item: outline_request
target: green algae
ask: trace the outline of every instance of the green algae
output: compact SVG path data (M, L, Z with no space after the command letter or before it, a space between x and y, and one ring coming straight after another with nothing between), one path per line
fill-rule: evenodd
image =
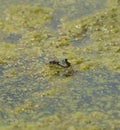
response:
M81 40L84 34L85 35L89 35L91 41L89 41L89 45L83 49L85 54L86 55L91 53L95 53L94 57L93 58L92 56L90 61L92 61L96 60L95 62L104 66L105 66L111 70L114 71L119 72L119 60L117 60L120 55L119 54L119 32L120 31L119 24L120 17L118 16L120 15L119 13L120 11L118 7L110 9L103 11L105 12L99 12L99 13L92 16L86 17L88 18L83 18L82 20L78 20L74 22L69 22L65 24L63 24L63 30L65 30L64 34L70 35L70 37L78 39L77 40L77 42ZM98 60L100 57L101 59L100 63L98 63ZM116 62L115 60L116 58Z
M120 48L119 39L119 17L120 11L118 7L113 7L92 15L87 16L81 19L73 20L69 22L63 21L60 27L56 32L44 27L48 21L52 19L51 13L51 9L31 6L18 6L8 9L5 13L5 18L3 18L0 25L3 32L7 34L18 33L22 35L19 44L3 43L1 41L0 49L1 57L1 66L3 66L3 72L0 79L0 85L1 93L0 104L1 108L0 111L2 123L0 124L11 125L8 129L24 129L61 130L68 129L72 130L83 129L99 130L108 129L119 129L119 123L120 115L119 111L120 107L119 84L119 74L120 70L119 57ZM61 68L57 66L50 66L48 62L52 59L63 59L68 58L74 72L71 76L66 76L68 69ZM7 127L0 127L1 130L7 129ZM77 42L77 45L74 43ZM86 40L82 39L86 38Z
M92 78L94 87L91 87L89 83L85 78L85 77L90 78L89 75L87 77L87 73L80 76L81 78L85 76L80 83L81 79L76 76L74 80L70 77L66 79L58 79L56 76L56 79L52 79L49 83L49 88L48 86L44 85L44 90L46 87L49 89L45 91L39 91L38 93L37 83L39 81L35 80L37 84L32 85L31 90L29 85L34 82L30 82L28 86L23 86L17 87L15 91L11 90L10 94L11 93L12 93L17 96L16 97L18 101L14 101L17 103L13 110L13 108L11 108L7 109L7 110L11 116L12 114L11 120L11 124L15 124L17 125L12 125L10 129L15 129L14 126L20 127L18 128L23 130L26 124L26 128L30 129L65 129L70 127L74 127L76 129L89 129L91 128L99 130L101 128L101 124L102 124L104 128L109 129L120 127L116 124L119 124L119 117L118 120L117 120L113 113L115 112L110 110L112 109L111 108L114 104L115 110L116 108L115 113L119 113L119 93L117 94L116 92L112 93L112 88L106 86L110 82L115 82L114 80L112 81L108 79L114 78L115 77L110 77L105 71L105 74L97 72L99 76L97 80L95 75L98 75L93 73L92 71L93 79ZM56 114L42 118L44 114L50 115L48 114L50 114L47 109L51 110L52 108L54 111L54 108L57 108ZM20 120L24 122L26 120L28 120L28 118L31 118L33 123L33 121L37 122L32 126L28 123L19 124ZM23 100L21 96L16 93L18 90L25 94L27 92L26 98ZM22 101L26 101L20 105L19 100ZM117 80L116 78L116 84L117 82L119 85L119 79ZM90 100L90 104L86 102L86 100ZM81 112L81 114L75 112L76 110ZM102 84L100 85L96 85L96 83ZM76 83L72 81L76 80ZM70 86L71 83L75 83ZM89 85L86 88L85 85ZM94 92L95 96L92 96ZM37 92L34 90L37 89ZM30 93L30 97L28 93ZM10 102L12 99L8 101ZM42 109L44 109L44 113L43 111ZM15 115L15 119L14 121L14 117ZM73 115L70 114L73 113ZM38 117L36 115L37 113ZM18 124L15 123L18 122ZM73 92L76 91L75 93ZM111 118L112 115L113 117Z
M8 43L1 43L0 41L0 65L6 64L10 62L14 62L15 60L19 55L16 51L16 45Z
M24 32L29 30L33 30L34 28L38 28L40 29L46 22L47 21L50 19L51 19L50 13L52 13L52 10L50 9L43 9L39 7L35 6L31 7L32 6L16 6L14 7L14 6L12 7L6 11L5 12L6 17L4 22L2 24L3 31L6 32L19 33Z
M68 129L73 130L84 129L89 130L89 129L93 130L97 130L110 129L110 130L119 129L119 120L117 120L117 119L113 121L113 118L109 117L109 115L104 115L103 113L99 112L95 111L97 112L93 112L90 114L85 114L78 112L74 114L71 114L63 118L62 119L61 115L51 116L46 119L45 118L41 120L38 123L37 122L35 127L34 123L30 123L32 124L27 123L17 124L9 128L10 130L13 129L17 129L21 130L25 128L26 130L29 129L33 130L37 129L48 130L52 130L50 129L57 130L55 129L62 130L60 129L64 130ZM104 125L104 120L107 120L107 126L105 123ZM4 129L5 128L1 129L4 130ZM111 123L112 121L112 125ZM101 124L103 125L100 125Z

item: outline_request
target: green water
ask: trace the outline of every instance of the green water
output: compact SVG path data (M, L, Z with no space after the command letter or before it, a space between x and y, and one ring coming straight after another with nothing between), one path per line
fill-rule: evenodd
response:
M7 130L5 129L14 130L69 130L116 130L120 129L120 60L119 62L120 56L120 29L119 25L120 21L120 17L119 0L100 0L66 0L62 1L47 0L49 1L37 0L32 1L30 0L21 1L13 0L8 2L4 1L0 1L1 8L0 29L0 130ZM68 68L61 67L56 65L50 66L49 62L52 60L59 60L67 58L72 65Z

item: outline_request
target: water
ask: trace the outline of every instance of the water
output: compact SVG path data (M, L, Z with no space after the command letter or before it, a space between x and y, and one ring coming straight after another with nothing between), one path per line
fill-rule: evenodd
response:
M71 22L74 26L74 21L78 20L93 14L94 15L98 12L106 8L104 1L86 1L81 0L61 1L37 1L12 1L6 2L0 1L0 4L4 4L1 9L2 13L12 5L34 5L52 8L54 9L53 14L43 11L40 15L47 16L49 22L44 21L43 23L39 24L39 20L34 22L34 12L36 11L39 16L39 11L30 7L21 8L27 10L26 17L30 19L29 10L31 11L31 19L28 23L24 21L24 12L22 19L21 12L17 12L9 15L13 20L13 24L4 20L4 16L6 19L6 14L2 15L2 20L6 22L4 27L2 28L0 42L1 50L0 65L1 63L0 72L0 118L1 122L0 125L2 130L7 126L11 129L17 129L15 128L25 129L25 124L29 130L29 127L36 129L65 129L70 127L72 129L88 129L93 129L93 125L97 129L103 128L108 129L114 128L119 129L119 123L120 116L119 111L120 105L119 100L120 96L120 86L119 61L117 64L118 73L113 65L113 70L112 70L110 61L103 63L101 61L105 55L107 60L106 51L100 50L95 46L99 45L99 41L97 42L91 38L91 33L88 29L89 33L85 33L79 36L79 35L72 36L72 31L70 34L65 30L63 28L64 24ZM65 73L63 69L54 68L52 69L49 68L50 57L60 59L68 58L74 70L74 75L66 77L61 74L59 76L58 71L62 71L59 73ZM119 58L119 52L115 52L111 48L112 56L117 55ZM116 49L120 44L109 46ZM15 25L18 19L22 22ZM48 15L53 16L52 18L48 18ZM20 14L20 18L16 19L16 15L18 18ZM107 46L108 41L104 44ZM99 18L99 14L95 16ZM70 28L74 30L73 26L69 25L73 28ZM15 22L13 16L14 16L16 21ZM31 123L33 123L31 127Z

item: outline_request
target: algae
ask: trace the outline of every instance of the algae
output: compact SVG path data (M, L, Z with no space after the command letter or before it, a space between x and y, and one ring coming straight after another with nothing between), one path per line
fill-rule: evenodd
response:
M50 7L45 7L25 5L13 6L7 9L4 13L0 22L0 26L2 34L2 42L0 42L0 66L2 70L0 77L0 116L1 124L0 129L21 129L38 129L47 130L86 129L96 130L111 129L109 130L119 129L120 120L120 112L119 114L120 104L119 102L120 98L120 80L119 76L120 70L119 54L120 50L119 34L120 30L119 26L120 18L120 10L117 4L112 7L107 8L96 13L96 9L100 4L99 2L95 1L82 2L83 7L88 7L92 10L91 6L94 6L93 10L94 14L87 13L87 8L83 9L83 15L73 14L70 16L63 13L70 8L64 8L71 6L73 12L79 10L72 7L75 3L75 0L67 1L66 2L62 1L59 4L59 1L54 2L52 10ZM50 66L49 62L52 58L59 60L67 58L71 64L74 72L71 76L68 71L70 70L56 66ZM59 14L59 10L64 12L55 18L62 18L60 23L58 24L59 28L56 29L49 27L54 18L54 14ZM14 44L6 40L10 36L14 34L16 36L22 36L16 40Z
M120 21L119 14L120 10L116 7L115 7L111 9L104 10L104 12L99 12L99 13L92 16L86 17L88 18L83 18L82 20L78 20L74 22L68 22L65 24L63 24L63 30L66 32L63 32L73 38L75 38L77 42L80 42L84 34L85 35L89 35L90 39L89 44L88 46L84 48L84 51L81 51L86 55L92 53L97 54L93 56L90 61L91 61L97 60L95 61L95 62L102 65L108 68L113 71L119 72L119 61L117 60L119 57L119 35L119 29L120 31L119 24L119 19ZM100 58L101 59L100 63L98 63L98 59ZM116 62L115 60L116 58Z
M50 9L43 9L39 7L35 6L32 7L28 6L16 6L14 7L14 6L12 7L6 11L5 12L6 17L3 23L2 22L3 26L2 24L3 31L7 32L18 33L25 31L33 30L34 28L38 28L40 29L46 22L47 21L52 18L51 17L50 15L52 12L52 10Z

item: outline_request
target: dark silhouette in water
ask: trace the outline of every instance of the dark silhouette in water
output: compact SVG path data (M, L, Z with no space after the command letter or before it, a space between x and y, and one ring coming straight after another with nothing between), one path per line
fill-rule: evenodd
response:
M53 60L49 62L51 64L60 66L64 68L67 68L71 66L70 62L68 62L68 59L63 59L65 60L59 61Z

